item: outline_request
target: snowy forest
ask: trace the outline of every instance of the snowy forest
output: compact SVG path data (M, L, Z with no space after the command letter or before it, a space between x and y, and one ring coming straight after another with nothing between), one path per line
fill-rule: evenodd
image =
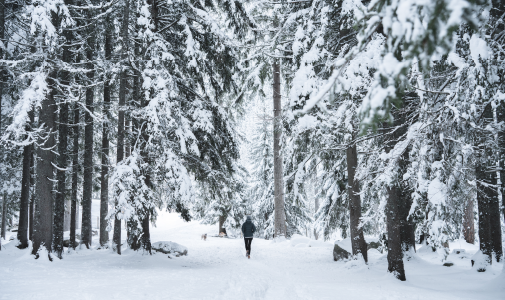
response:
M420 247L436 255L440 266L452 266L450 242L463 241L476 249L468 258L468 271L475 275L502 272L505 225L505 2L497 0L0 0L0 180L2 253L26 253L31 260L56 262L79 257L76 252L103 250L111 260L130 252L149 257L156 253L152 233L168 212L213 230L204 234L240 238L240 228L248 215L256 225L255 240L283 243L301 239L331 243L325 254L329 268L339 257L336 240L349 240L349 250L342 253L350 264L370 267L370 250L385 256L381 271L401 281L410 279L405 265L415 258Z

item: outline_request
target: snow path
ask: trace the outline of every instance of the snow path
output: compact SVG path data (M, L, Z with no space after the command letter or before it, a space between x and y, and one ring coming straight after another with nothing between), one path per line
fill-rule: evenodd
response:
M292 241L277 243L256 238L252 242L252 255L250 261L246 258L242 239L232 239L208 237L206 243L200 239L202 233L215 234L217 227L202 225L197 222L184 223L176 214L161 213L156 228L152 228L152 241L173 241L188 247L188 256L170 259L162 254L146 256L127 250L120 257L107 250L79 250L53 262L44 259L34 260L28 250L18 251L11 242L0 253L0 299L131 299L324 299L492 299L505 299L505 276L501 274L502 264L495 265L487 273L478 273L471 270L469 259L451 258L456 265L450 268L442 266L435 253L420 252L416 258L406 263L407 282L400 282L387 273L387 259L375 250L369 251L370 261L368 266L353 262L334 262L332 258L332 243L313 242L313 247Z

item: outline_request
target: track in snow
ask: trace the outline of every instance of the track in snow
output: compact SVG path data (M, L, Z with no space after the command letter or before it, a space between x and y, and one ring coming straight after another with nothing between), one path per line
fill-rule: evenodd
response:
M152 241L174 241L190 249L187 257L168 259L166 255L158 254L146 256L127 250L120 257L109 250L79 250L51 263L44 259L34 260L27 250L19 251L10 244L0 254L0 299L123 299L290 299L375 299L504 299L505 292L501 264L493 266L489 272L478 273L471 270L469 259L455 261L455 266L449 268L441 266L436 253L421 253L406 265L407 282L399 282L386 272L387 264L386 257L374 250L369 251L370 264L334 262L332 258L332 243L315 242L314 247L288 241L277 243L256 238L253 240L251 260L246 259L243 240L208 237L206 242L200 239L201 233L216 234L217 226L202 225L197 222L184 223L176 214L161 213L156 227L152 228Z

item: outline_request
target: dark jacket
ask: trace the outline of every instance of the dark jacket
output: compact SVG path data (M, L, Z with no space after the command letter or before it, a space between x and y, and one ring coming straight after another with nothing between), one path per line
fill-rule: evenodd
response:
M242 229L242 231L244 238L251 238L253 237L253 233L256 231L256 227L255 226L252 222L249 216L244 224L243 222Z

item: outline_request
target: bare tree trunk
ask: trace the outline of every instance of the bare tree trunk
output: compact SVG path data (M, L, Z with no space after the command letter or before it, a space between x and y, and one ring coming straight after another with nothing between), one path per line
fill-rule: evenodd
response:
M355 174L358 163L357 150L356 144L354 143L347 148L347 162L348 184L347 188L349 197L350 223L351 242L353 255L358 255L360 252L367 263L367 245L363 233L363 229L359 226L361 215L361 208L360 189L358 180L355 178Z
M479 216L478 220L479 246L483 254L487 256L487 261L490 265L492 262L493 242L492 241L490 215L490 198L494 197L495 192L493 188L488 185L497 184L492 172L486 172L485 167L480 164L477 164L476 169L477 191L478 215Z
M19 243L17 248L24 249L28 247L28 228L30 193L30 181L31 173L30 169L31 157L31 151L32 147L31 144L24 146L23 151L23 159L22 176L21 193L20 202L19 219L19 223L17 236Z
M398 187L395 185L387 187L388 194L388 198L386 206L387 227L388 237L388 252L387 256L388 264L388 271L395 274L396 277L402 281L406 280L403 260L403 256L400 227L401 227L398 208L400 199L399 196L400 192Z
M58 164L58 168L56 171L58 184L57 185L57 191L55 199L54 212L53 244L53 249L55 252L57 257L62 258L63 246L63 231L65 208L66 184L67 153L67 134L68 128L66 124L68 123L68 104L63 102L60 106L59 123L58 158L57 160ZM68 84L68 80L63 80L64 85Z
M42 102L39 117L39 124L44 124L48 134L46 138L39 138L37 151L36 178L36 204L33 238L33 247L32 254L37 255L40 247L43 246L50 252L52 243L53 232L52 228L53 220L53 175L54 155L52 151L55 145L55 139L54 132L56 128L56 110L54 80L57 72L53 71L49 75L48 84L50 91Z
M223 227L225 220L226 222L226 217L222 213L219 217L219 233L224 232L225 232L225 229Z
M29 214L29 240L33 242L33 233L34 215L34 211L35 195L34 191L35 185L35 165L34 144L30 145L31 149L30 150L31 153L30 158L30 191ZM31 124L34 124L34 115L33 111L30 115L30 120Z
M286 220L284 202L284 191L283 168L283 161L281 151L282 125L282 109L281 102L280 79L280 66L277 62L273 64L273 91L274 113L274 192L275 213L274 218L275 226L274 237L282 237L286 236Z
M481 162L477 162L476 169L477 195L479 222L479 235L480 249L484 255L487 255L489 264L492 264L492 253L495 253L496 258L499 262L503 256L501 233L501 227L499 203L497 185L497 172L491 170L497 167L494 165L486 166L483 162L495 156L495 150L489 147L485 147L481 156ZM484 110L482 117L488 120L493 120L494 111L491 105L487 105Z
M402 250L404 253L412 250L416 251L415 246L415 224L412 217L409 217L409 213L412 205L413 204L412 191L408 188L408 184L403 181L402 177L399 183L400 191L400 197L401 201L399 203L400 230L402 246ZM408 147L401 156L399 160L399 168L402 176L407 173L409 157ZM403 122L405 120L399 120Z
M71 248L75 249L76 241L76 230L77 222L76 218L78 214L77 211L78 180L79 166L78 153L79 155L79 131L80 113L77 102L75 103L73 109L74 116L73 125L73 131L72 170L72 189L71 198L70 221L70 241L69 243Z
M101 184L100 207L100 247L106 247L109 240L109 235L107 229L107 222L106 218L108 213L108 197L109 189L108 191L109 179L108 181L109 173L109 133L110 107L111 97L110 99L111 91L109 74L106 74L103 93L104 104L103 108L106 119L103 123L102 140L101 165ZM112 27L110 13L105 20L106 33L105 31L105 59L110 62L112 53Z
M56 171L57 177L57 191L55 199L54 212L53 243L53 249L57 257L62 258L63 246L64 219L65 213L66 185L66 171L68 163L67 147L68 143L68 103L62 98L66 95L60 95L59 127L58 150L58 157L57 159L58 167ZM65 42L63 48L62 61L68 64L72 62L72 56L70 48L72 41L72 34L70 30L64 30ZM61 82L63 86L68 86L70 83L70 73L66 70L61 73ZM72 1L67 0L65 4L72 4Z
M474 203L472 198L470 197L469 196L465 204L464 213L463 228L463 232L464 238L467 243L474 244L475 242L475 236L474 215Z
M122 68L120 76L119 99L118 124L117 153L117 163L121 163L124 158L124 137L125 133L124 122L124 107L126 103L126 92L127 78L126 69ZM123 16L121 33L123 46L122 47L121 60L123 61L127 58L126 48L128 44L128 34L129 8L130 1L126 0L123 10ZM116 215L114 224L113 245L114 250L119 254L121 254L121 221ZM117 199L115 204L117 205Z
M8 192L4 191L2 201L2 215L1 230L0 232L1 238L5 239L6 237L6 220L7 216L6 205L8 197L7 198L7 193Z
M81 240L81 244L84 244L88 249L91 245L92 241L92 225L91 214L92 202L93 180L93 162L94 122L91 114L94 110L94 87L88 87L86 90L86 96L85 129L84 161L83 164L84 169L83 180L82 216ZM91 11L88 10L88 23L86 55L88 74L87 72L88 81L87 81L90 86L94 81L95 72L93 62L96 45L96 42L94 29L96 28L91 22L94 15Z
M315 211L316 213L319 209L320 204L319 202L319 198L317 197L315 197ZM315 240L318 240L319 236L319 234L315 228L314 229L314 234Z
M0 40L3 44L4 43L5 35L5 0L0 0ZM2 107L3 91L4 73L3 66L0 70L0 132L2 132ZM4 55L3 48L0 48L0 57L2 60ZM3 211L2 216L2 230L4 229L3 222L5 214ZM4 183L0 182L0 187L2 187ZM1 249L1 237L0 239L0 251ZM5 198L4 197L3 202L5 202Z
M147 215L143 217L142 224L142 235L141 242L143 250L148 253L151 254L151 248L150 231L150 227L149 229L150 223L150 215L148 212Z

